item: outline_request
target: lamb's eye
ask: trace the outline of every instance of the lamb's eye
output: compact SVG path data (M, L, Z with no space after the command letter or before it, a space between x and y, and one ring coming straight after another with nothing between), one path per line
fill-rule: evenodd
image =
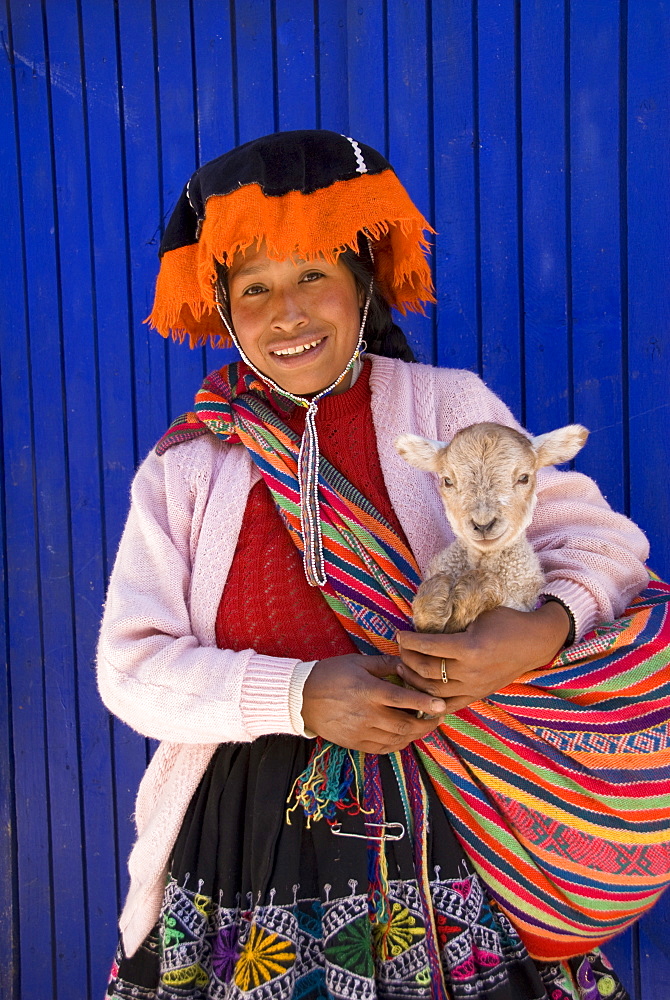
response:
M444 486L449 488L453 487L453 482L447 477L443 477L442 482Z
M517 483L520 484L528 484L530 478L528 474L523 474L518 478Z

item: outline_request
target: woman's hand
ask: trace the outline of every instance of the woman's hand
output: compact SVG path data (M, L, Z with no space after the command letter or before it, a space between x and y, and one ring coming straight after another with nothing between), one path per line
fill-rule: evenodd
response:
M343 747L373 753L388 753L402 749L415 740L422 738L435 727L447 709L442 697L434 698L418 690L407 689L382 678L395 673L399 662L396 657L353 654L320 660L313 667L304 685L302 714L306 729ZM433 718L417 719L418 710Z
M500 690L528 671L540 668L550 662L563 646L570 628L570 621L564 608L556 602L548 602L536 611L520 612L503 606L484 613L461 633L445 634L402 632L397 637L402 661L397 668L398 675L409 685L436 697L444 697L449 715L473 702ZM444 658L448 683L442 682L441 660Z

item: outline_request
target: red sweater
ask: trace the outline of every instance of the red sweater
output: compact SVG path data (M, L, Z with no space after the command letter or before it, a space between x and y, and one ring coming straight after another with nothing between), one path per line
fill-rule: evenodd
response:
M217 613L216 636L218 647L237 651L252 649L267 655L313 660L357 651L355 645L326 603L318 588L309 587L305 577L301 553L297 550L281 520L265 481L259 481L250 492L235 553ZM404 540L402 529L390 502L380 467L371 410L369 380L371 365L366 362L354 386L343 393L326 397L320 402L316 422L321 454L353 484L379 511ZM285 422L298 434L303 433L306 410L296 406Z

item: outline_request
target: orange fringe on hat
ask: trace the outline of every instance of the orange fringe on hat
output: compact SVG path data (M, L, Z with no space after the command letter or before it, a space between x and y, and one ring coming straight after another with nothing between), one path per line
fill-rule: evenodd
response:
M162 259L152 311L146 321L163 336L182 341L188 336L191 348L209 342L215 347L232 346L217 311L214 290L216 275L214 260L230 263L235 255L264 242L269 258L279 260L295 255L308 260L322 257L331 263L347 248L358 250L358 233L364 231L373 242L375 276L382 295L390 305L405 313L407 309L423 313L423 303L435 301L429 265L426 256L430 248L423 232L435 232L414 205L393 171L389 169L377 174L364 174L352 180L341 180L307 195L295 190L281 196L266 196L257 184L246 185L226 195L210 196L197 243L165 252Z

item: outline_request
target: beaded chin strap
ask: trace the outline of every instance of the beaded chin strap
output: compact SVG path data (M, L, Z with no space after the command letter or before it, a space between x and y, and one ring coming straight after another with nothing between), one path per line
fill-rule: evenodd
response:
M319 401L334 390L350 372L360 370L361 357L367 346L363 338L373 289L374 276L368 288L355 350L345 368L334 382L308 400L301 396L295 395L284 389L253 365L242 349L229 319L218 297L218 282L214 283L217 310L233 342L244 362L265 384L294 403L306 409L305 427L299 452L298 465L298 478L300 494L301 525L303 537L303 564L306 578L310 586L321 587L326 586L322 540L318 487L320 454L318 437L315 422ZM372 249L368 240L369 251L372 258Z

